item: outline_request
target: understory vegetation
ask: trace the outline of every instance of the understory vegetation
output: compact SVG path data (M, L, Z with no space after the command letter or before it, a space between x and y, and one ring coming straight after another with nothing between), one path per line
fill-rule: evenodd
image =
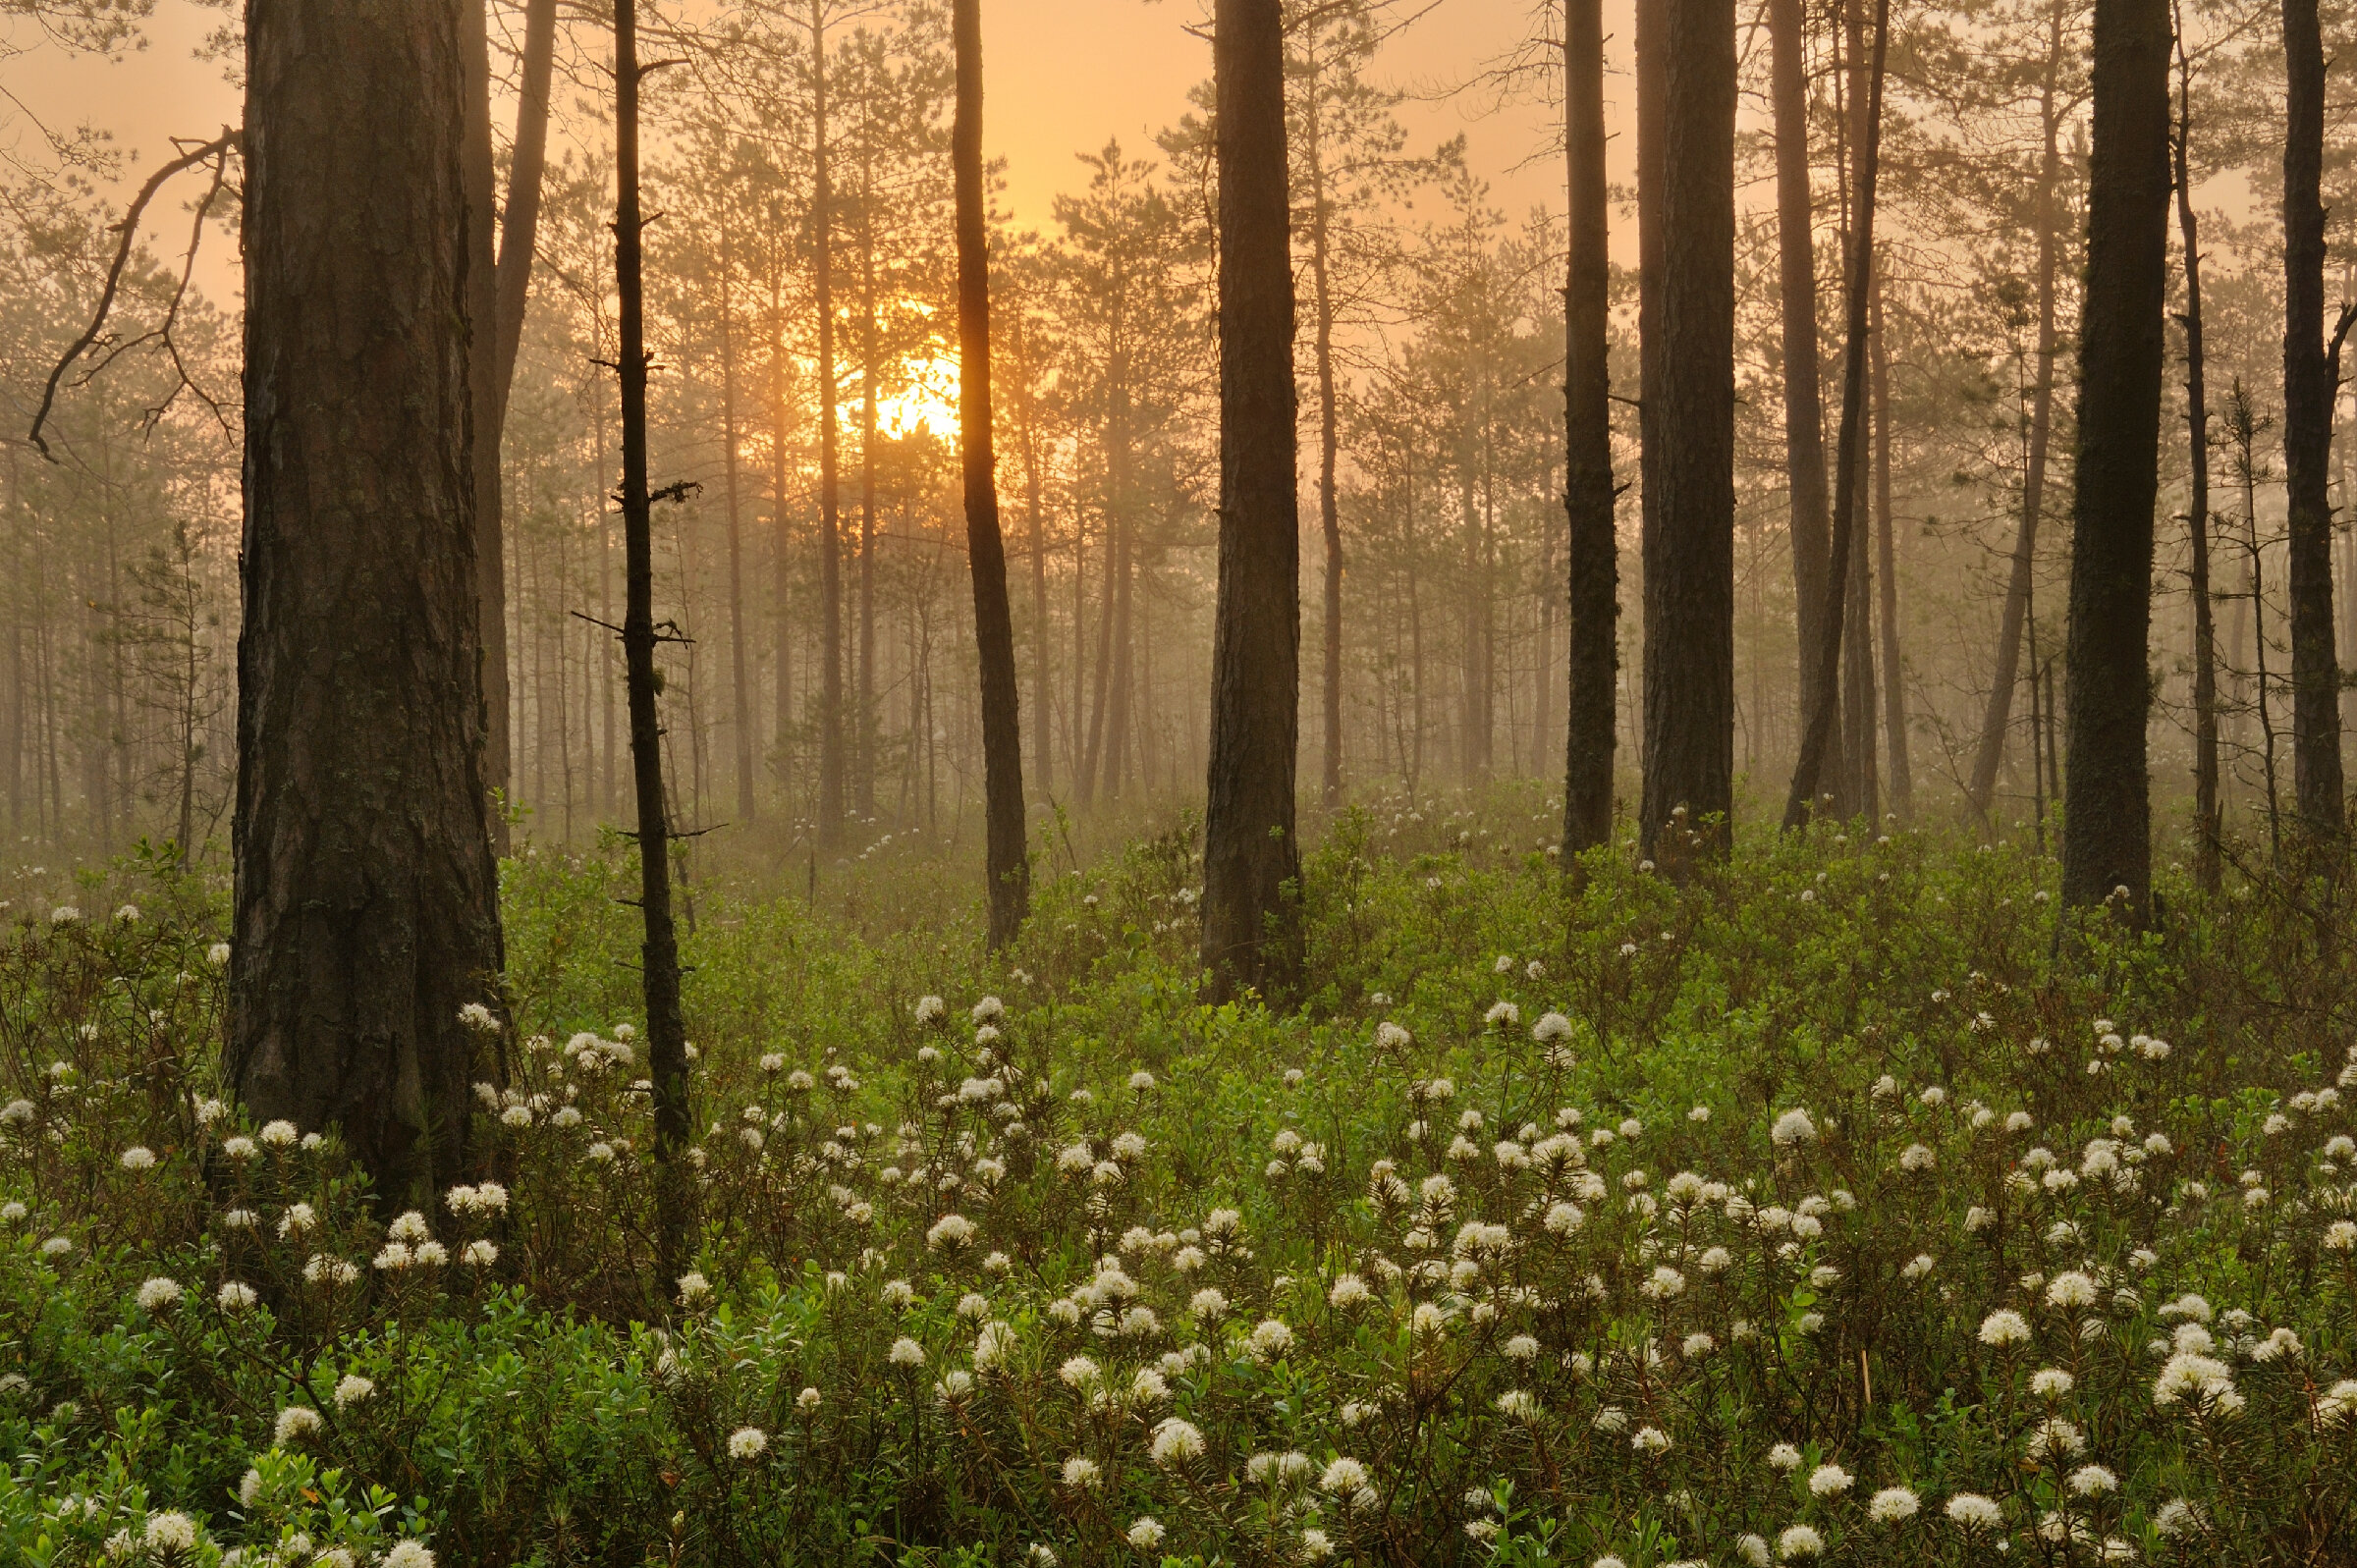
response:
M1618 846L1565 870L1546 852L1560 808L1536 789L1375 802L1332 822L1305 858L1306 982L1284 1007L1197 1003L1194 838L1184 825L1080 869L1043 860L1032 925L1003 961L983 958L976 909L942 909L943 863L890 843L811 889L701 878L685 941L701 1237L694 1273L654 1279L652 1143L638 1020L631 852L525 850L506 867L509 974L484 985L474 1167L428 1195L371 1195L334 1143L242 1120L216 1080L227 973L217 888L150 866L85 878L75 905L17 909L0 960L0 1555L25 1564L1215 1564L2316 1563L2357 1560L2357 1056L2346 892L2270 874L2206 896L2172 874L2151 934L2097 913L2058 938L2050 859L1895 824L1757 839L1681 888Z

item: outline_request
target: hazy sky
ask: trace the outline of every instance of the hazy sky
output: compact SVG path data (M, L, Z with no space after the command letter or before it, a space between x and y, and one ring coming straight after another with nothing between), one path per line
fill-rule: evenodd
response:
M1073 153L1101 147L1111 135L1145 153L1153 133L1185 113L1187 89L1210 74L1209 44L1183 29L1200 15L1198 0L984 0L988 151L1008 159L1008 202L1019 223L1047 227L1052 194L1080 184ZM210 136L240 117L237 96L216 67L192 58L197 43L222 21L222 12L183 0L160 0L146 49L120 62L66 60L39 49L0 65L0 87L55 129L86 122L111 133L120 146L137 154L131 182L169 153L169 135ZM1527 157L1551 135L1552 112L1532 104L1484 114L1476 94L1444 100L1443 89L1470 79L1522 38L1533 9L1532 0L1442 0L1437 9L1389 44L1379 65L1384 76L1420 95L1400 110L1416 146L1468 132L1474 166L1495 183L1494 203L1517 220L1536 202L1560 209L1560 161ZM24 147L31 135L19 110L0 97L0 135ZM177 245L182 220L176 200L161 214L176 238L152 237L158 246ZM206 267L217 292L232 282L227 268Z

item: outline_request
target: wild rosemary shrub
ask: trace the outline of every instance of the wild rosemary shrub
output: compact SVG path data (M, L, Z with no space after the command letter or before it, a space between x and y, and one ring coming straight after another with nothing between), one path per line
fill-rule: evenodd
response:
M1182 831L1043 880L1032 930L1003 964L980 957L970 909L935 915L949 872L888 846L819 902L706 882L688 946L702 1232L696 1272L652 1280L652 1155L621 853L520 858L508 871L511 1035L486 1015L474 1179L411 1203L368 1193L330 1138L242 1122L215 1083L225 956L200 896L169 914L21 921L0 959L0 1546L25 1563L2254 1563L2357 1561L2357 1083L2346 898L2330 884L2250 880L2214 901L2173 886L2163 929L2139 935L2099 914L2056 942L2049 861L1917 834L1762 842L1683 889L1603 851L1566 878L1544 852L1544 801L1504 792L1457 808L1393 800L1337 821L1304 868L1311 969L1298 1005L1203 1008L1194 1000L1192 840Z

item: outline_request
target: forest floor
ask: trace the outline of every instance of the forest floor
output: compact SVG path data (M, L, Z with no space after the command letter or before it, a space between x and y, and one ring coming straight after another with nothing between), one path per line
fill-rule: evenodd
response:
M1183 823L1090 856L1046 835L1031 925L1010 953L985 955L969 867L909 837L858 847L848 870L698 863L685 940L700 1226L694 1272L657 1280L629 849L524 850L506 869L505 1084L478 1085L476 1170L408 1209L375 1200L329 1140L240 1119L217 1077L227 973L221 887L135 861L83 875L73 901L12 911L0 971L0 1557L30 1564L1114 1564L2224 1563L2357 1562L2357 957L2345 889L2259 874L2206 895L2169 872L2160 930L2057 910L2050 858L1935 830L1745 838L1731 862L1675 887L1617 845L1563 873L1544 794L1505 786L1476 798L1370 800L1313 834L1300 890L1308 959L1298 996L1212 1008L1197 1000L1195 840Z

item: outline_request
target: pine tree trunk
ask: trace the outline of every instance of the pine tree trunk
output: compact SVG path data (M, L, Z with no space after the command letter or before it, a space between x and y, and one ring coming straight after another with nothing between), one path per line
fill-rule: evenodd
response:
M1891 808L1902 821L1912 818L1912 781L1898 619L1890 417L1890 364L1884 318L1882 279L1879 272L1875 282L1870 350L1876 525L1879 537L1883 683Z
M772 440L770 484L772 504L772 591L775 752L772 766L776 768L785 801L783 811L790 818L796 813L793 736L795 724L793 698L792 533L787 503L789 404L786 347L780 342L771 358ZM782 324L785 316L779 307L782 289L773 279L773 318Z
M1731 832L1733 698L1733 136L1737 86L1732 0L1641 0L1638 11L1639 175L1640 204L1645 641L1643 787L1639 826L1646 852L1673 874L1683 874L1697 855L1724 854ZM1683 827L1666 836L1663 830L1682 811Z
M875 561L881 356L873 226L874 180L871 170L863 175L860 223L862 405L861 409L861 468L858 560L858 616L857 697L853 715L852 763L855 805L863 817L873 818L876 808L875 783L879 722L876 711Z
M2189 531L2188 591L2192 609L2193 689L2196 723L2195 783L2196 880L2205 891L2216 892L2220 886L2221 838L2216 642L2211 568L2209 438L2200 246L2190 180L2190 63L2179 45L2177 115L2172 152L2185 279L2185 310L2180 319L2185 333L2189 490L2187 518Z
M2287 73L2283 187L2285 292L2283 450L2286 473L2294 780L2297 809L2304 828L2315 838L2338 838L2345 825L2331 556L2330 447L2345 318L2327 346L2325 312L2326 211L2320 195L2325 122L2326 67L2317 0L2282 0L2281 15Z
M1804 826L1816 804L1834 728L1839 660L1845 646L1861 650L1866 644L1868 605L1852 559L1865 553L1855 527L1864 480L1867 353L1874 268L1874 233L1885 65L1887 56L1889 0L1877 0L1871 59L1865 69L1863 101L1852 137L1856 152L1855 208L1850 229L1846 266L1843 392L1836 462L1836 490L1829 566L1830 592L1819 650L1820 704L1811 711L1783 818L1786 830ZM1871 724L1854 727L1865 758L1871 758ZM1859 623L1845 632L1847 614L1854 611ZM1853 34L1853 57L1863 52Z
M671 817L664 780L655 657L657 638L652 610L652 538L647 461L647 351L645 347L638 159L639 70L635 34L635 0L615 0L616 169L618 203L615 225L623 463L621 503L626 529L626 604L623 629L640 869L641 971L654 1116L658 1290L666 1297L690 1258L692 1176L686 1158L690 1129L685 1028L680 997L681 975L671 896Z
M2056 208L2060 176L2060 128L2064 112L2056 81L2062 65L2061 6L2050 12L2049 53L2040 105L2044 139L2038 199L2037 373L2026 434L2021 517L2011 561L1991 686L1967 796L1976 814L1986 821L1992 809L2011 722L2011 704L2019 676L2019 656L2030 601L2051 431L2056 351L2056 310L2059 218Z
M1790 537L1795 587L1799 706L1805 721L1819 701L1816 650L1822 642L1828 583L1830 502L1825 446L1813 230L1814 202L1809 147L1805 50L1806 21L1803 0L1770 0L1767 10L1771 48L1772 106L1776 151L1783 397ZM1836 733L1829 756L1839 756L1841 736ZM1837 778L1841 770L1837 761L1830 769Z
M497 1000L503 957L489 822L472 466L462 5L456 0L396 0L357 11L330 0L278 0L252 8L247 34L244 607L239 655L235 913L227 1075L252 1115L340 1128L387 1206L427 1202L466 1170L473 1081L501 1076L458 1017L463 1003Z
M839 501L839 452L833 288L833 202L828 136L824 0L811 0L811 31L813 48L814 243L814 285L818 347L816 392L820 420L820 543L821 647L820 754L817 834L820 847L833 848L842 842L846 808L846 764L844 728L842 577Z
M1322 94L1314 27L1305 43L1310 72L1302 89L1307 145L1302 150L1302 165L1310 184L1309 222L1314 319L1314 365L1319 403L1319 502L1323 548L1323 713L1322 798L1330 809L1339 801L1342 787L1342 598L1343 568L1337 484L1339 449L1339 394L1334 359L1335 307L1331 276L1330 209L1322 142Z
M721 236L721 289L719 306L719 330L723 376L724 488L732 666L732 709L739 818L747 824L758 818L754 761L758 747L758 722L748 657L740 514L740 440L738 419L739 377L731 293L733 238L725 225Z
M1269 994L1289 985L1299 965L1298 850L1294 833L1299 642L1295 392L1291 351L1295 322L1289 255L1282 18L1279 0L1215 0L1221 431L1220 545L1204 845L1203 958L1216 999L1249 986Z
M2080 338L2080 394L2066 665L2066 754L2062 894L2069 905L2098 905L2125 887L2133 919L2148 913L2151 864L2148 752L2150 597L2166 283L2166 233L2170 185L2167 73L2172 31L2167 0L2095 0L2087 258Z
M1610 297L1609 213L1602 0L1567 0L1565 44L1569 240L1565 295L1566 348L1566 510L1569 630L1564 857L1609 841L1613 822L1618 617L1615 481L1612 463L1609 345Z
M989 946L1000 950L1014 939L1026 914L1028 886L1016 665L995 479L988 253L982 146L983 87L979 0L955 0L956 112L953 142L959 285L960 456L979 670L984 759Z
M511 843L506 814L515 747L511 735L500 431L505 401L499 365L498 284L495 251L497 189L490 123L486 0L459 0L465 97L462 163L466 204L466 221L470 445L474 490L473 522L482 670L480 679L485 710L485 786L497 794L489 821L494 853L506 855Z

